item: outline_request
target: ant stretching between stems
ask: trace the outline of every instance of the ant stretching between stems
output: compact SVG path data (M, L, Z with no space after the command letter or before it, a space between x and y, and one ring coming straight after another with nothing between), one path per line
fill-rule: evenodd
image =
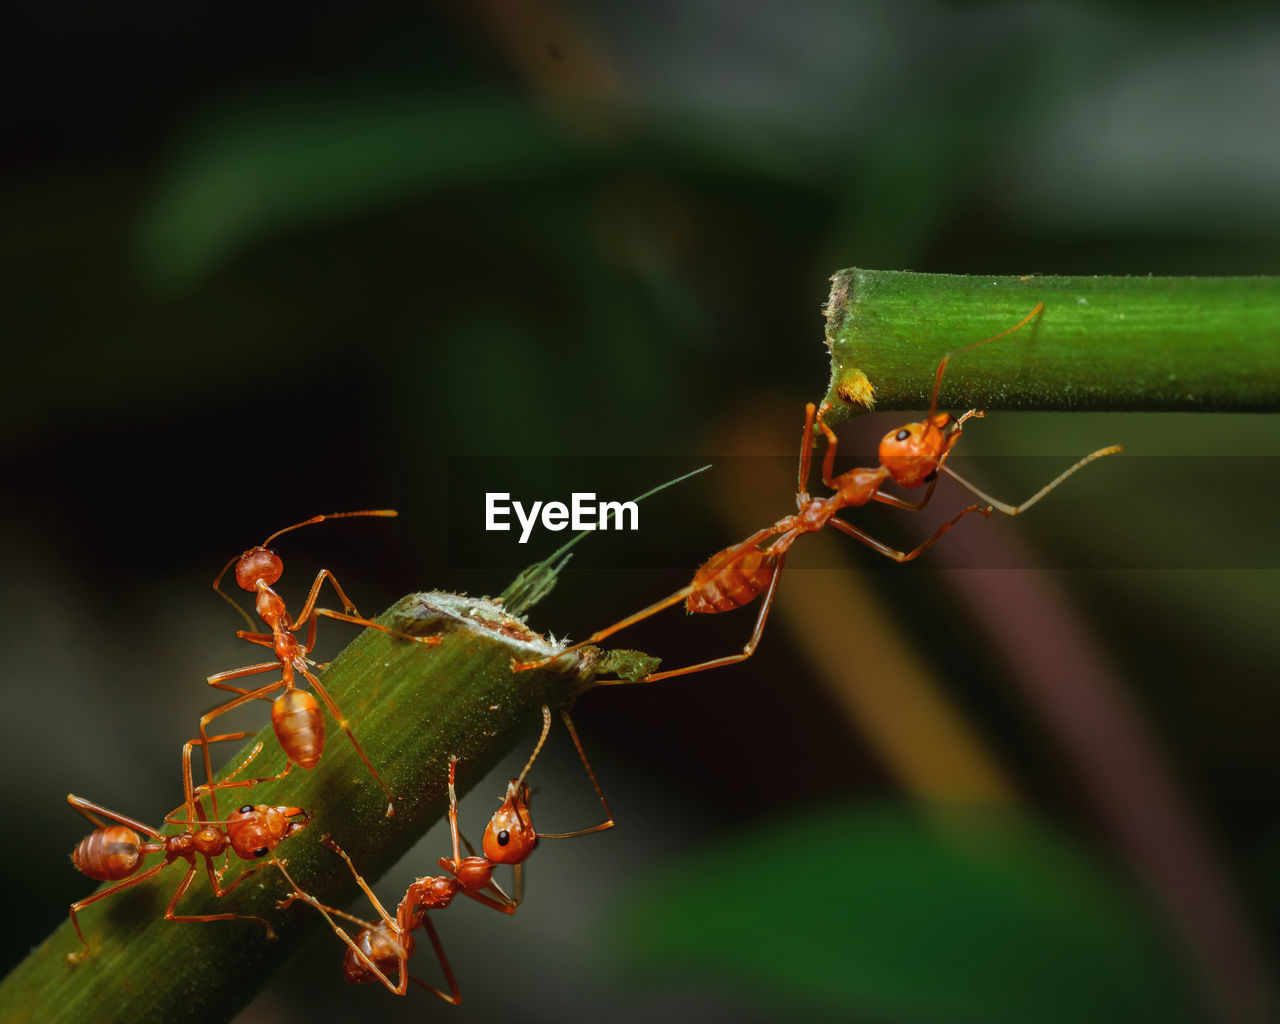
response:
M302 890L282 865L276 865L294 890L280 905L283 909L299 898L317 909L349 949L344 960L344 975L349 983L380 981L388 990L404 996L410 980L450 1004L460 1002L460 990L428 911L446 908L458 893L505 914L513 914L523 899L523 864L541 839L571 838L612 828L615 823L568 713L560 712L606 815L606 820L594 826L560 834L536 833L530 817L530 790L524 780L545 743L551 726L551 709L543 705L543 730L523 771L508 784L506 797L487 825L482 842L483 856L476 855L468 842L469 857L461 858L455 783L457 757L449 757L449 817L453 858L439 858L439 867L447 874L417 878L411 883L392 918L346 854L328 835L321 840L342 857L381 919L373 923L324 904ZM424 928L441 964L448 988L447 992L409 974L406 966L415 946L412 931ZM501 864L512 864L515 872L515 897L508 896L493 879L494 869ZM361 927L354 939L333 919L335 915Z
M708 558L686 587L571 646L538 661L513 663L514 672L542 667L564 655L598 642L681 601L689 613L721 613L745 606L763 592L765 596L750 639L740 653L632 679L597 680L596 685L647 683L740 662L753 655L762 634L788 551L797 538L829 525L899 563L911 561L936 542L962 518L975 511L988 518L993 510L1012 516L1025 512L1074 473L1096 459L1122 451L1122 445L1108 446L1085 456L1021 504L1015 506L993 499L944 465L968 418L982 418L986 413L972 409L958 417L936 411L938 392L950 358L1018 331L1043 311L1042 302L1017 324L997 334L944 355L937 368L928 417L887 433L879 444L879 467L853 469L834 477L833 472L838 439L822 418L827 406L817 413L816 424L828 442L822 464L822 482L835 493L825 498L812 498L808 492L816 406L807 404L796 491L797 512ZM911 551L898 551L836 516L839 511L874 501L914 512L926 507L932 496L940 473L947 474L986 503L969 505ZM881 489L890 480L908 490L928 485L919 501L910 501Z
M262 868L261 864L244 872L225 888L220 885L228 865L216 870L212 859L230 851L245 860L260 859L276 848L279 843L306 826L307 812L293 806L244 805L224 820L203 820L202 795L216 787L201 786L181 809L188 817L178 820L176 811L164 821L185 825L181 833L164 835L146 824L69 793L67 802L97 827L81 841L71 855L74 866L87 877L104 882L120 882L70 905L70 917L84 950L67 956L68 962L77 963L92 952L78 922L78 912L110 896L152 878L181 857L188 862L188 871L176 888L164 912L165 921L198 922L241 919L257 921L265 927L269 938L275 937L269 923L259 916L234 914L178 915L175 910L197 872L196 855L203 857L214 896L222 898ZM138 873L151 853L162 853L162 861ZM259 743L231 776L242 770L262 750ZM249 780L218 784L218 788L250 785ZM107 825L103 817L116 823Z
M318 702L311 693L295 688L295 672L306 678L388 799L387 816L394 815L394 797L364 752L334 701L308 666L315 666L308 656L315 646L317 619L321 616L377 630L430 646L440 643L442 638L404 635L360 615L332 573L324 568L316 575L299 617L291 618L282 599L272 588L284 572L282 558L266 547L276 538L295 529L333 519L357 517L395 517L395 510L371 510L318 515L272 533L263 543L228 561L215 579L212 586L252 623L248 616L219 586L232 564L237 585L255 595L255 611L271 632L237 631L237 637L274 650L274 660L211 675L207 681L211 686L237 695L200 718L200 738L190 742L201 745L206 779L213 780L209 746L216 741L245 738L247 732L209 738L206 728L212 720L248 702L263 699L283 687L283 692L272 703L272 725L289 763L275 779L282 778L296 764L307 770L315 766L322 755L326 730ZM231 680L268 672L279 668L281 678L254 690L228 685ZM343 602L343 613L315 606L319 591L326 579ZM194 799L189 759L185 768L184 788L188 805ZM216 798L210 791L214 817L218 817ZM305 643L294 635L307 626Z

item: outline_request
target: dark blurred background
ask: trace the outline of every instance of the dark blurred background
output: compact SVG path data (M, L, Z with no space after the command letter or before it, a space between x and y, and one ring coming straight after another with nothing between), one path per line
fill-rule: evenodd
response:
M12 837L5 857L6 963L16 963L89 889L64 859L85 828L63 801L69 790L150 821L179 801L178 747L214 699L203 677L253 660L209 582L224 562L277 528L322 511L395 506L401 518L325 525L282 539L289 602L327 565L367 613L416 588L498 593L516 565L546 555L565 535L493 539L503 558L482 562L449 534L450 480L546 501L601 475L603 496L622 499L707 461L717 468L644 506L642 535L591 536L531 624L577 638L683 585L705 555L790 511L801 408L827 386L820 308L831 272L846 266L983 274L1275 274L1280 272L1280 19L1271 3L1229 1L1181 14L1159 4L866 2L571 4L482 2L369 9L314 3L303 13L190 6L10 8L2 136L5 372L0 377L0 628L5 659L0 801ZM438 920L466 1001L449 1019L781 1019L792 1015L888 1022L1274 1019L1280 880L1275 464L1280 428L1261 415L993 415L970 430L954 462L998 495L1018 501L1086 450L1123 442L1127 454L1091 467L1023 520L966 523L912 567L891 566L842 537L806 540L790 565L759 654L745 665L656 685L588 694L576 718L620 827L536 853L526 904L512 920L462 905ZM343 985L337 940L311 947L241 1020L417 1019L445 1008ZM751 630L752 612L692 621L672 611L627 638L677 665L737 649ZM539 824L554 830L593 820L592 793L561 735L536 769ZM943 487L929 513L855 512L875 534L910 547L966 500ZM843 427L844 466L907 416L888 412ZM435 833L379 887L391 901L447 847ZM501 773L462 806L477 833L503 789Z

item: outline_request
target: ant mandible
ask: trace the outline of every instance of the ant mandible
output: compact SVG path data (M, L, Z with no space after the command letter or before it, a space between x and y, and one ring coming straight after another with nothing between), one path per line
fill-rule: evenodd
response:
M394 814L394 797L368 758L333 700L308 666L316 664L308 657L315 644L317 619L322 616L377 630L430 646L441 642L441 637L420 637L399 633L360 615L332 573L324 568L316 575L299 617L291 618L280 596L272 589L283 573L282 558L266 547L276 538L295 529L332 519L358 517L395 517L395 510L367 510L315 516L277 531L259 545L228 561L214 580L213 589L233 604L252 625L252 619L219 588L223 577L233 564L235 581L242 589L255 594L255 611L271 632L237 631L237 637L274 650L274 660L208 676L208 685L237 695L200 718L200 738L191 742L201 745L207 781L213 779L209 747L220 740L242 738L244 733L209 738L206 728L212 720L248 702L265 698L283 687L283 692L272 703L272 726L289 762L277 778L286 775L295 763L308 770L318 763L324 748L325 728L318 701L311 693L295 688L295 671L305 677L344 732L361 760L388 798L387 817ZM252 690L229 685L229 681L277 669L282 673L279 680ZM343 602L343 613L315 606L319 591L326 579ZM188 763L184 780L186 800L191 804L193 787ZM307 626L305 643L294 635ZM216 797L210 792L215 819L218 815Z
M715 554L701 566L688 586L555 654L534 662L513 662L514 672L541 667L568 653L598 642L681 601L689 613L723 613L746 605L764 592L764 598L752 635L740 653L631 679L600 679L596 685L620 685L635 682L648 683L740 662L753 655L762 634L788 550L798 538L829 525L899 563L912 561L967 515L978 511L985 519L995 510L1011 516L1025 512L1066 479L1097 458L1123 451L1122 446L1108 446L1085 456L1021 504L1015 506L993 499L944 465L968 418L982 418L986 413L972 409L958 417L936 411L938 395L946 363L955 356L1016 332L1044 310L1041 302L1012 328L944 355L937 368L928 417L887 433L879 443L879 467L852 469L834 477L837 437L821 417L828 405L816 414L816 424L828 441L822 465L822 482L836 493L824 498L812 498L808 492L816 406L807 403L798 474L795 513ZM947 474L987 504L967 506L911 551L898 551L836 516L840 510L874 501L916 512L930 501L940 472ZM919 501L910 501L881 489L889 479L906 490L928 485Z
M506 797L487 825L482 842L483 856L476 855L467 842L470 857L461 858L455 782L457 758L451 755L449 769L450 824L453 858L439 858L439 866L447 874L417 878L411 883L392 918L339 845L326 835L321 840L343 858L359 885L378 913L380 920L371 922L323 904L300 888L283 865L276 865L294 890L279 906L286 907L298 898L315 907L349 948L344 959L344 976L349 983L380 981L388 990L403 996L410 980L450 1004L460 1002L460 991L428 911L446 908L459 893L502 913L513 914L523 899L523 864L541 839L571 838L612 828L614 821L567 711L560 712L606 814L605 821L590 827L560 834L536 833L530 815L531 792L524 780L547 739L551 724L551 710L544 704L542 733L522 773L508 784ZM440 963L448 986L447 992L409 974L406 967L415 945L412 932L424 928ZM496 866L510 863L515 869L515 897L508 896L492 878ZM354 940L334 919L335 915L361 927Z
M196 855L203 857L214 896L222 898L263 867L259 864L243 873L224 889L220 883L227 868L215 869L212 859L230 850L244 860L261 859L282 841L307 825L307 814L302 808L290 806L244 805L225 820L198 820L203 814L202 795L195 796L179 810L187 810L187 817L181 820L170 814L164 821L185 825L181 833L164 835L150 826L70 793L66 801L97 827L81 841L71 855L74 866L87 877L104 882L120 882L70 905L70 917L84 950L67 956L68 962L77 963L92 952L78 922L78 912L99 901L152 878L181 857L188 862L188 871L173 893L164 913L165 921L198 922L241 919L259 921L270 939L276 937L268 922L259 916L234 914L177 915L175 909L197 872ZM162 861L138 873L151 853L162 853ZM244 768L262 748L259 743L232 775ZM198 794L215 787L200 786ZM100 815L116 823L108 825Z

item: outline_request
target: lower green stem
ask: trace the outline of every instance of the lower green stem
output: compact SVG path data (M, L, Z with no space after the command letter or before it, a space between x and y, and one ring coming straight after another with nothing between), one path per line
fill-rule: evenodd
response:
M337 856L318 842L325 833L336 839L371 882L381 876L448 810L447 777L449 754L458 755L458 787L464 793L522 741L533 742L543 703L558 708L590 684L594 652L588 651L562 672L549 668L512 675L511 659L532 660L550 653L537 635L487 601L435 593L406 596L378 620L408 635L441 635L445 642L432 647L367 629L327 668L322 679L369 757L395 795L395 816L385 817L385 797L339 729L330 721L326 752L315 770L294 769L284 780L222 793L222 814L243 803L291 804L309 811L309 825L276 848L299 883L327 904L346 905L358 894L351 875ZM289 891L270 864L225 899L214 899L202 867L177 911L182 914L238 913L265 917L279 937L272 941L258 922L175 923L163 920L164 908L188 867L181 859L153 879L83 910L79 918L93 954L75 965L66 956L82 948L68 920L0 984L0 1021L51 1024L116 1021L140 1024L231 1019L300 949L302 938L328 930L318 914L300 902L283 911L275 905ZM268 776L284 769L284 756L269 725L230 764L237 765L257 741L265 746L245 774ZM161 823L130 808L119 808L155 826ZM228 883L247 865L234 858ZM329 950L339 964L338 945ZM434 861L420 872L433 873Z

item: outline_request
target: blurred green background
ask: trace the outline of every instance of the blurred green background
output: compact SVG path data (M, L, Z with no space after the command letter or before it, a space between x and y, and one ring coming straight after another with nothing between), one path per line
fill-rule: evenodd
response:
M327 565L367 613L416 588L498 593L511 573L470 568L448 536L451 468L492 466L488 488L546 500L580 486L584 456L608 456L611 498L655 485L654 466L718 468L645 506L643 536L592 536L531 624L577 638L683 585L704 556L790 510L801 408L827 386L819 310L831 272L848 265L978 274L1280 274L1280 19L1271 3L1227 2L1180 14L1157 4L855 2L572 4L484 2L369 9L321 3L304 12L148 5L77 10L25 4L10 12L2 231L6 370L0 378L0 603L5 670L0 804L7 822L5 963L14 963L90 889L64 859L85 828L63 801L69 790L153 823L180 799L178 747L215 700L203 677L256 659L207 585L224 562L277 528L321 511L395 506L401 519L326 525L282 540L289 602ZM966 524L909 569L825 536L797 549L759 654L745 665L668 683L588 694L576 716L619 828L536 853L527 902L512 920L462 905L438 920L466 1001L449 1019L842 1019L890 1022L1273 1019L1280 892L1277 657L1276 426L1267 416L997 415L973 425L954 462L998 495L1017 501L1082 453L1115 442L1128 452L1092 467L1024 520ZM343 985L337 940L311 947L241 1020L417 1019L445 1008ZM677 665L737 649L749 633L751 612L692 622L672 611L627 638ZM592 794L562 736L536 768L538 824L554 831L593 821ZM909 547L966 499L942 487L930 513L856 512L868 529ZM379 887L391 901L447 847L435 833ZM849 461L907 416L887 412L841 429ZM545 555L562 537L495 538L514 564ZM477 833L503 790L500 775L462 806Z

